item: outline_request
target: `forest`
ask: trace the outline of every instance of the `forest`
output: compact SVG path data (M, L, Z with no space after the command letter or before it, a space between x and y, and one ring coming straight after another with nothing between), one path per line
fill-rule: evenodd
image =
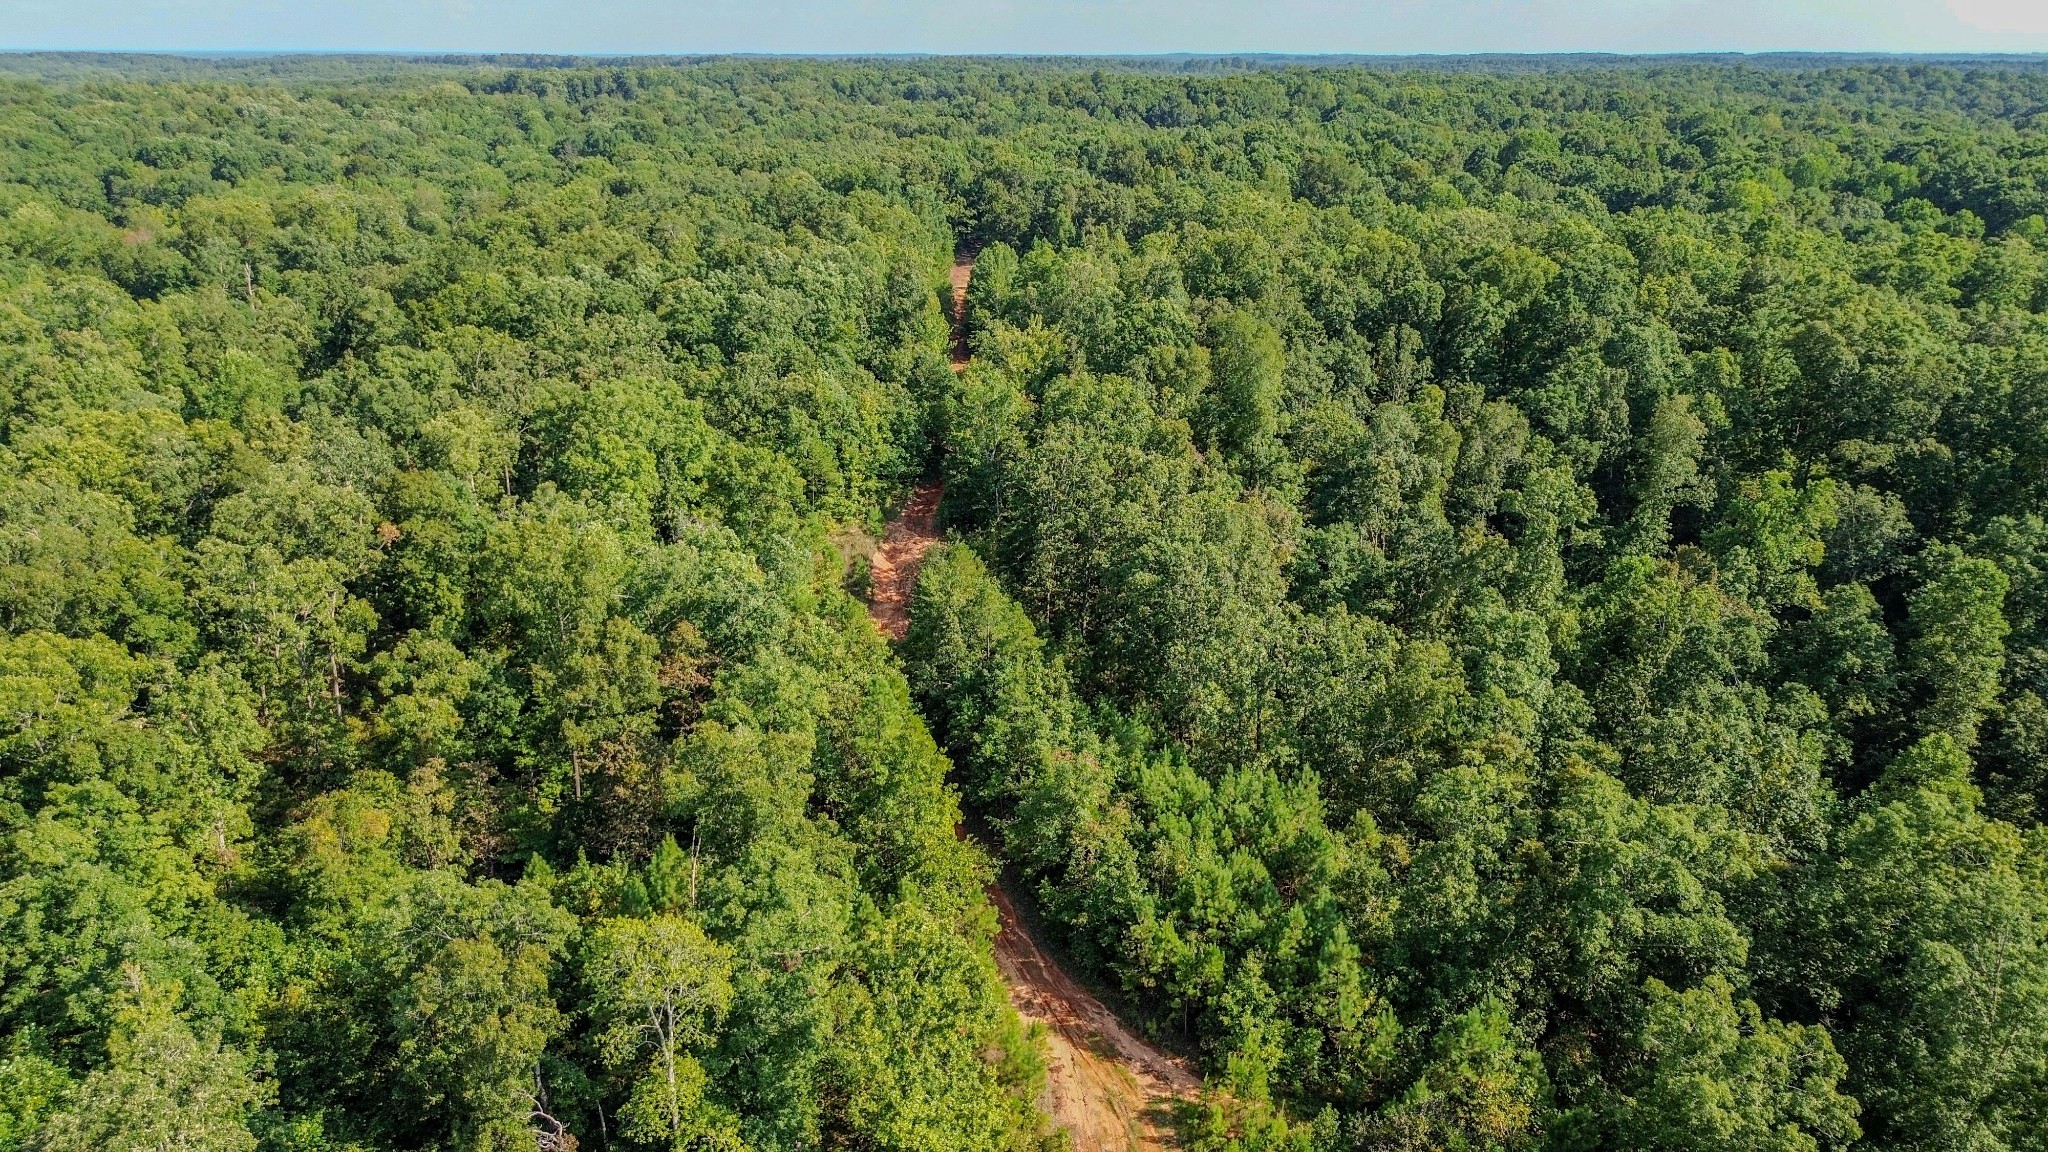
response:
M2048 68L2015 64L1625 62L1547 67L1168 67L1012 60L134 62L21 57L0 68L0 1152L798 1152L1056 1152L1070 1143L1041 1110L1043 1038L1012 1009L991 952L998 876L1119 1012L1207 1079L1182 1135L1193 1152L2048 1151ZM917 485L942 484L945 541L922 566L902 641L885 639L864 608L867 548ZM972 256L965 370L948 369L954 256Z

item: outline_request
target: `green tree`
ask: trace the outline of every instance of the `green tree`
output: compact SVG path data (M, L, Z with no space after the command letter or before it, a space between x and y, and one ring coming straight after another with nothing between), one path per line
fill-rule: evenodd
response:
M610 919L597 926L584 946L583 967L603 1029L599 1039L608 1065L641 1068L621 1113L627 1136L676 1148L738 1148L741 1144L725 1111L704 1098L705 1071L690 1049L708 1039L734 1001L731 951L709 940L698 926L678 915L663 913L649 917Z
M1252 478L1262 477L1271 465L1280 427L1280 408L1284 359L1280 337L1270 324L1248 311L1230 311L1212 326L1211 339L1213 383L1206 407L1206 436Z
M2010 582L1992 561L1966 556L1954 548L1931 548L1925 562L1927 577L1909 602L1913 637L1909 651L1911 668L1922 684L1922 703L1915 718L1920 732L1948 734L1966 749L1975 744L1983 716L1994 703L2004 662L2003 640L2010 629L2001 610Z
M49 1152L82 1152L95 1148L122 1152L165 1149L196 1152L253 1152L259 1145L248 1124L256 1111L273 1100L274 1087L254 1074L248 1057L214 1038L201 1039L172 1010L169 1000L176 994L143 983L116 1014L105 1065L84 1078L64 1096L62 1110L47 1119L28 1146Z
M2033 1139L2034 1082L2048 1026L2048 898L2032 847L2015 829L1979 815L1969 759L1953 736L1936 732L1894 759L1872 790L1871 802L1841 833L1838 854L1819 874L1806 914L1823 937L1808 964L1821 1003L1828 1005L1849 1071L1843 1086L1864 1105L1864 1129L1873 1142L1902 1147L1963 1146L1992 1140L2018 1147Z
M1847 1069L1823 1029L1765 1020L1753 1002L1736 999L1726 978L1716 974L1692 991L1677 992L1654 980L1649 983L1646 1017L1637 1038L1643 1062L1615 1115L1616 1139L1630 1147L1646 1149L1767 1149L1797 1152L1850 1146L1861 1134L1855 1122L1856 1102L1835 1090Z

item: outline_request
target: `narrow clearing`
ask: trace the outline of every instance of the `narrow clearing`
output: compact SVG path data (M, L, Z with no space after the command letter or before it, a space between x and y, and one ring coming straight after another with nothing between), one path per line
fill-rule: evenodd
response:
M1178 1147L1171 1120L1175 1103L1194 1099L1201 1082L1184 1063L1147 1044L1062 969L1025 926L1008 894L998 884L988 890L1001 922L994 953L1011 1001L1025 1020L1047 1025L1047 1084L1040 1105L1071 1138L1075 1152L1148 1152ZM870 567L870 613L886 636L900 640L908 628L908 607L920 562L938 540L937 511L942 490L936 481L921 484L890 524ZM953 310L952 367L963 370L968 357L963 323L965 294L972 267L972 256L960 258L952 269Z
M970 357L964 321L966 294L973 266L973 255L964 254L956 258L949 277L952 295L950 354L951 367L956 372L964 370Z
M921 484L886 527L884 539L870 560L868 610L882 632L893 640L901 640L907 632L909 603L919 568L926 553L938 542L937 513L942 489L935 481Z

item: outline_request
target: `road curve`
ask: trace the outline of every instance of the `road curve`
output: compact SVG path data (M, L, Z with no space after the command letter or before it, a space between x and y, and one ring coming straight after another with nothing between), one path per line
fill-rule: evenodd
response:
M995 957L1013 1005L1027 1021L1044 1024L1047 1043L1047 1084L1039 1104L1068 1135L1076 1152L1161 1152L1178 1146L1172 1119L1176 1103L1196 1099L1201 1082L1187 1064L1147 1043L1066 972L1028 929L1007 891L993 884L987 894L1000 915ZM869 611L880 629L893 640L903 639L919 565L939 539L937 513L943 489L937 481L920 484L888 525L885 537L871 561ZM965 292L972 270L972 256L957 258L950 279L953 295L951 361L954 371L963 371L969 356L964 323Z

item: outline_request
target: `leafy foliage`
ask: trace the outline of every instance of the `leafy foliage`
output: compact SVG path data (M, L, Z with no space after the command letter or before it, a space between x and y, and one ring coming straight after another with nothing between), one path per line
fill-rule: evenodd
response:
M2029 417L2046 361L2040 283L1990 288L2039 252L2041 124L2006 94L2040 90L2036 73L1668 69L1533 77L1306 72L1179 80L1041 75L1040 89L1092 112L1076 153L1126 210L1082 208L1073 228L975 218L987 240L969 298L974 358L945 403L946 514L958 541L925 568L907 646L912 686L1041 909L1161 1035L1195 1047L1232 1099L1201 1123L1204 1146L1408 1148L2035 1148L2043 1048L2038 705L2030 655L2040 470Z
M0 1136L8 1148L1031 1148L1047 1136L1030 1102L1033 1054L996 981L981 859L952 836L959 811L899 673L839 578L827 541L842 524L871 525L923 463L923 397L946 372L938 291L953 246L942 198L898 169L860 168L859 130L774 172L736 92L667 71L551 94L505 74L422 69L408 77L300 74L274 84L9 82L0 104L14 151L0 183L0 506L0 764L0 1030L8 1036Z
M2048 431L2048 82L2030 66L1753 68L1675 62L1597 70L1149 69L1039 62L98 62L21 58L0 68L0 859L0 1147L1030 1149L1059 1143L1035 1109L1039 1067L990 961L989 860L955 833L966 809L1065 945L1159 1037L1196 1053L1217 1086L1187 1135L1201 1149L2043 1148L2048 1086ZM950 541L924 565L907 641L892 653L846 590L838 552L922 476L943 478ZM956 248L979 253L966 307L973 362L947 371L944 275Z

